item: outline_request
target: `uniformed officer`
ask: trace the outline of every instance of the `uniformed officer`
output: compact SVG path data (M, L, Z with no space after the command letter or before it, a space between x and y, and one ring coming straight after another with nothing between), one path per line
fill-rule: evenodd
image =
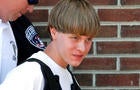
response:
M0 83L3 81L7 73L11 70L17 66L17 62L19 64L21 63L33 53L43 49L44 48L44 44L42 42L39 38L37 33L36 33L35 29L31 23L23 14L24 14L27 12L32 12L33 10L34 5L38 3L38 0L1 0L0 7ZM9 22L10 21L12 22Z

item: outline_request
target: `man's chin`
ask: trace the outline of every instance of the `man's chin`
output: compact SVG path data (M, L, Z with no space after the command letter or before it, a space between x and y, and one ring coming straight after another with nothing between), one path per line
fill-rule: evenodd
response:
M2 19L2 22L5 23L11 21L15 21L12 19Z
M8 20L11 21L11 22L16 20L18 18L14 19L16 18L12 19L14 18Z
M9 21L11 21L11 22L16 20L21 16L17 16L9 18L8 22Z

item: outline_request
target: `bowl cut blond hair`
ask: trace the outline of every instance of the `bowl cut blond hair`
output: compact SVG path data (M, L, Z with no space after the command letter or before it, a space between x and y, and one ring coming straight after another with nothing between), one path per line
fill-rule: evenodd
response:
M96 14L95 10L92 5L93 4L91 4L86 0L60 0L51 11L50 14L48 21L49 28L55 28L58 32L74 34L80 35L84 35L94 37L99 29L100 25L99 19L97 14Z

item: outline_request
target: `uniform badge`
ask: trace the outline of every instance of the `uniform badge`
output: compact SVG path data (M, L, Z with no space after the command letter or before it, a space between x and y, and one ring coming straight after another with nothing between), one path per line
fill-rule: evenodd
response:
M30 25L26 30L25 32L26 36L26 37L32 45L33 45L38 48L43 49L45 48L45 46L41 40L40 39L38 35L37 34L37 33L32 25Z

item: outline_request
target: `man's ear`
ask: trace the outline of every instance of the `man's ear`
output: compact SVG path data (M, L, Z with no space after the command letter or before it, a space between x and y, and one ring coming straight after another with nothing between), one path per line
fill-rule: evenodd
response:
M52 37L52 40L56 39L56 32L57 32L55 28L50 28L50 33Z

